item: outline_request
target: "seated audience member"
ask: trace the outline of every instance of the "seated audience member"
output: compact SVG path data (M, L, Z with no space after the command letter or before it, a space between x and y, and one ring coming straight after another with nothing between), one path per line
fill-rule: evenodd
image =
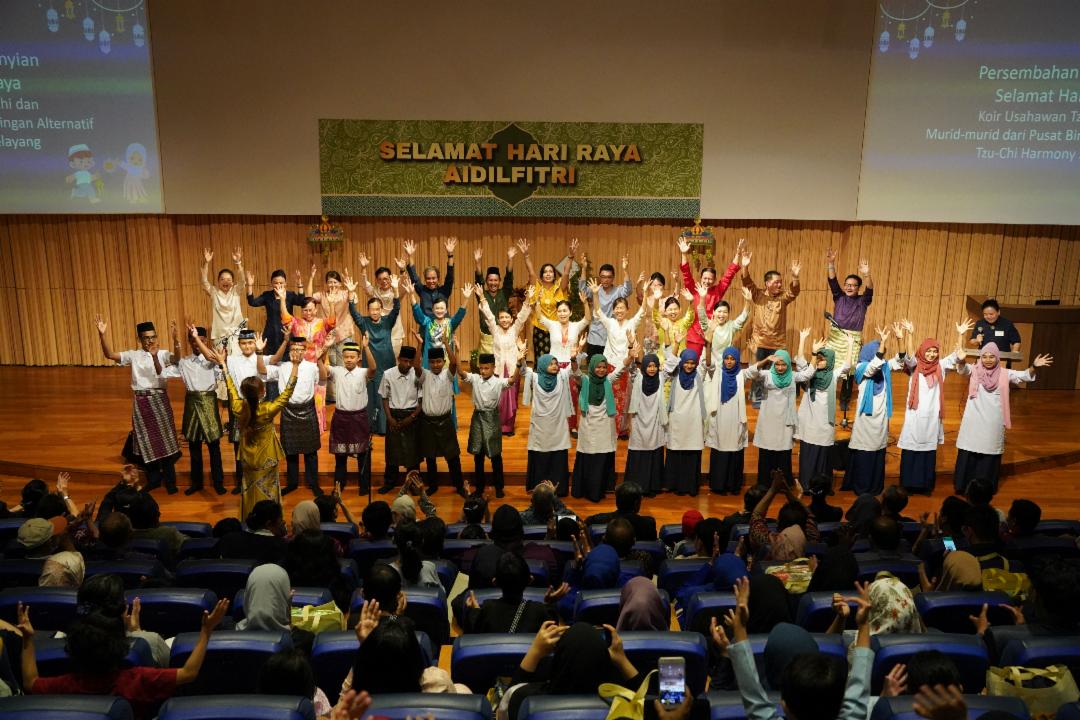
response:
M446 522L436 516L430 516L417 523L421 533L421 554L425 560L439 560L442 554L446 537Z
M365 605L374 602L380 617L396 617L403 614L407 603L407 598L404 592L400 573L387 563L376 563L365 576L362 588Z
M626 631L650 631L665 632L670 630L670 616L656 587L650 579L642 577L633 577L623 587L620 594L619 614L615 629Z
M395 526L403 520L416 521L417 503L425 517L436 516L437 512L436 506L429 499L424 484L418 471L412 470L406 476L405 482L400 489L398 495L390 505L393 515L393 521ZM414 501L409 493L413 493L418 496L418 500Z
M193 682L198 676L211 635L225 614L229 602L223 599L217 603L212 613L204 613L201 631L197 642L184 666L179 668L122 667L129 650L123 619L93 610L74 619L67 631L66 650L71 662L72 672L54 677L39 677L35 654L34 631L29 616L29 608L19 606L19 628L22 635L21 667L24 690L30 694L73 694L112 695L124 698L130 703L136 720L148 720L156 715L159 705L175 694L178 686Z
M414 521L404 520L397 525L394 536L394 542L399 555L389 563L401 574L404 588L420 587L439 587L441 584L435 563L429 560L423 559L421 554L423 538L419 527Z
M908 506L909 498L907 491L902 487L898 485L890 485L885 489L880 498L882 509L882 514L893 519L899 523L910 522L915 522L914 519L902 515L903 510Z
M843 516L843 509L837 506L828 505L827 498L833 494L833 479L831 475L823 473L811 478L809 485L809 493L811 497L809 508L818 523L825 522L839 522Z
M716 518L711 517L703 519L695 524L689 552L685 557L694 558L713 558L716 554L724 551L728 544L722 540L722 522Z
M337 522L339 519L339 510L345 522L356 524L356 520L344 502L341 495L340 485L335 483L333 491L329 494L321 495L314 498L314 501L319 511L320 517L320 522Z
M302 534L308 530L320 530L320 512L318 507L314 501L310 500L305 500L298 503L292 511L290 532L287 541Z
M470 694L470 689L463 685L453 683L448 673L440 668L426 666L419 643L412 625L397 618L385 618L373 621L363 615L355 630L360 643L351 673L346 679L343 689L354 689L367 692L374 696L385 694L426 692Z
M279 564L284 563L287 547L285 536L286 529L283 517L281 505L271 500L264 500L256 503L246 518L247 531L229 532L218 540L217 549L219 556L226 559L252 559L262 563L272 562Z
M300 651L292 648L279 651L268 657L259 672L257 688L257 693L265 695L281 695L310 698L312 701L317 719L330 716L332 708L326 695L316 684L314 672L306 655Z
M576 519L569 516L565 516L559 518L556 524L556 540L563 542L570 542L577 539L581 534L581 527Z
M977 558L982 570L996 568L1016 572L1023 572L1024 568L1018 560L1002 556L1005 548L1000 536L1000 523L997 511L988 505L978 506L972 505L966 515L962 529L963 535L967 543L967 550Z
M543 481L535 486L530 494L530 506L521 512L523 525L547 525L561 511L565 510L565 506L557 496L554 485L549 481Z
M913 596L909 588L896 577L882 575L868 585L856 585L860 590L861 604L868 608L868 618L870 635L898 633L902 634L923 633L927 630L916 608ZM841 595L836 594L833 601L836 617L827 632L838 633L843 630L851 608Z
M12 509L12 513L27 519L38 517L37 512L37 505L40 500L49 494L48 486L43 479L35 478L25 483L21 491L21 496L20 503Z
M133 539L148 539L164 541L170 557L165 559L166 564L170 564L176 557L183 543L187 538L174 527L160 524L160 509L154 497L149 493L144 492L139 494L138 498L131 506L129 514L133 530Z
M141 638L147 642L151 650L155 667L169 667L171 648L161 635L155 632L142 630L140 626L140 601L137 597L129 608L126 601L123 579L114 574L100 574L87 579L78 592L77 601L82 608L98 612L106 616L124 620L126 633L129 638Z
M74 551L62 551L49 556L44 562L38 583L39 587L58 587L77 588L81 586L85 577L86 568L84 559L81 553Z
M588 517L585 522L587 527L596 524L605 524L614 518L624 518L630 522L634 532L635 539L641 541L657 540L656 520L652 517L639 514L644 493L640 485L633 481L625 481L615 490L615 497L616 511L609 513L601 513Z
M743 511L734 513L724 518L719 531L719 539L722 546L737 538L733 537L733 530L736 525L748 525L753 510L765 495L769 488L761 483L747 489L743 496L744 506Z
M768 545L770 549L765 559L781 562L788 562L804 555L807 542L819 542L820 538L815 520L794 494L782 473L774 472L773 483L751 514L750 531L750 548L756 552ZM787 496L787 501L778 514L776 532L771 532L766 523L766 516L773 500L779 492Z
M244 530L244 525L238 518L228 517L220 520L212 526L211 536L216 539L220 539L229 534L235 532L240 532Z
M1055 557L1050 557L1034 566L1031 574L1032 590L1027 609L1024 613L1016 608L1012 608L1016 625L1024 625L1026 632L1036 636L1080 636L1080 568L1075 561L1065 560ZM983 605L982 615L970 619L975 623L978 634L983 635L989 629L987 636L988 645L999 652L1003 649L996 639L987 619L987 606Z
M129 517L121 512L112 512L99 521L99 534L98 541L89 548L86 554L89 560L103 560L152 559L152 556L134 551L130 549L130 544L133 538L133 530Z
M922 528L911 551L927 563L929 573L935 574L940 571L943 549L940 542L928 542L947 537L952 539L958 549L967 549L969 544L961 532L970 504L961 498L951 495L944 498L933 523L927 521L929 514L924 512L920 517Z
M717 591L730 592L738 578L747 576L747 565L745 560L736 554L732 553L717 553L679 588L676 595L676 602L679 607L685 609L693 596L699 592Z
M944 592L953 592L960 591L977 592L983 590L982 571L979 561L971 553L964 551L949 552L944 556L941 579L936 581L927 577L924 564L919 564L920 587L923 592L935 591Z
M704 517L701 512L695 509L686 510L681 519L681 523L682 539L677 542L673 547L671 552L672 556L677 558L683 556L693 554L694 536L694 531L698 523L704 519Z
M346 612L349 608L352 594L355 587L340 570L335 544L331 538L323 533L317 528L308 529L293 538L288 544L285 557L284 566L288 575L291 587L320 587L329 589L338 608Z
M996 492L994 485L989 481L982 478L974 478L969 482L965 491L965 497L970 504L974 507L985 507L993 509L998 516L1000 524L1004 524L1007 518L1006 514L999 509L992 506L993 498Z
M482 525L476 524L468 524L459 531L458 539L465 540L484 540L489 539L487 532L484 529Z
M874 519L870 524L869 530L870 550L866 552L856 553L856 559L862 563L886 561L909 561L913 563L919 562L916 557L905 551L900 524L893 518L882 515Z
M74 550L74 545L67 531L69 523L62 517L55 517L50 520L39 518L32 518L24 522L17 532L17 543L23 550L25 559L44 559L58 552Z
M572 595L567 596L571 601L576 595L578 589L608 589L617 587L621 574L621 564L616 549L610 545L603 543L592 548L585 535L584 533L575 544L575 559L565 567L564 578L570 586ZM572 609L572 603L563 602Z
M394 525L392 509L385 501L377 500L366 506L362 512L361 517L363 527L362 538L373 542L388 540L390 528Z
M504 695L498 709L499 716L517 720L519 710L526 697L537 695L596 695L600 683L613 683L636 690L644 681L644 674L638 672L627 657L617 630L609 625L603 626L611 636L610 646L597 627L580 622L568 627L546 622L537 633L532 644L514 673L510 690ZM541 661L550 654L552 658L546 670L541 672Z
M845 518L859 537L868 537L870 530L871 523L882 515L882 506L880 500L872 494L862 494L857 497L845 513Z
M540 560L545 564L549 577L555 578L558 568L552 549L546 545L535 543L526 543L524 539L524 528L520 513L511 506L505 504L497 508L492 518L491 543L465 551L463 563L471 568L469 575L469 589L491 587L498 561L504 552L510 551L518 553L526 560Z
M845 685L843 661L812 649L813 640L799 628L778 624L766 644L766 666L768 679L779 686L783 717L796 720L866 720L873 656L870 646L869 613L862 611L857 615L858 631L850 657L850 668ZM736 587L737 607L729 613L732 630L731 643L721 625L712 624L712 640L730 659L748 717L765 720L781 717L761 684L748 636L752 632L753 598L757 590L752 581L741 580ZM779 647L769 650L774 641Z
M825 553L811 560L811 565L813 572L807 591L812 592L830 591L836 593L848 593L854 591L859 572L858 561L847 544L841 543L827 549Z
M1025 499L1016 499L1012 503L1006 517L1006 530L1008 541L1014 541L1037 537L1036 531L1042 515L1041 507L1033 501Z
M553 605L570 590L566 583L557 589L549 588L542 603L523 599L523 595L530 582L530 573L525 560L513 552L505 552L498 560L494 582L502 591L501 597L486 601L481 607L478 603L475 596L470 590L460 622L465 633L536 633L545 621L558 621L558 616Z
M315 636L310 632L291 625L291 586L288 574L279 564L267 563L256 567L248 577L244 597L244 611L245 617L236 624L237 631L285 631L291 634L293 647L299 649L309 656Z

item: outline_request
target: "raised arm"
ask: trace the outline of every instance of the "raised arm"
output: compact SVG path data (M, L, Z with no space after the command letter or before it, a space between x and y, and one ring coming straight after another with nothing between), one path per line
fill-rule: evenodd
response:
M365 366L374 372L377 367L377 364L370 348L370 338L366 332L361 332L361 339L360 344L362 349Z
M100 346L104 357L117 363L121 362L121 354L116 352L112 351L110 344L106 336L107 328L107 323L103 320L102 316L99 314L95 316L95 322L99 335Z
M868 261L865 259L860 259L858 271L860 276L863 278L863 284L867 292L866 294L872 294L873 289L873 282L870 267ZM867 299L866 303L869 303L869 299Z
M572 238L569 243L567 257L564 263L564 268L560 278L559 284L564 293L569 293L569 281L572 268L576 258L576 254L579 244L578 238ZM582 273L585 273L586 269L583 264Z
M201 267L201 284L205 292L212 296L214 291L214 286L210 283L208 275L209 271L209 264L214 255L213 251L209 248L204 248L204 261Z
M304 292L307 297L315 297L314 285L314 281L318 271L317 265L311 264L310 273ZM316 300L316 302L321 302L321 292Z
M525 238L517 238L516 245L522 254L526 267L528 275L528 283L532 286L537 280L536 272L529 253L529 241Z
M416 250L416 243L410 239L406 239L403 243L403 248L406 254L406 259L405 270L408 274L411 283L415 286L422 283L416 271L413 260L413 256ZM400 269L402 263L398 262Z
M228 599L222 599L217 603L212 612L208 613L204 611L201 630L197 641L184 665L178 671L176 677L176 685L188 684L196 680L203 664L208 644L215 628L220 623L224 616L229 604Z

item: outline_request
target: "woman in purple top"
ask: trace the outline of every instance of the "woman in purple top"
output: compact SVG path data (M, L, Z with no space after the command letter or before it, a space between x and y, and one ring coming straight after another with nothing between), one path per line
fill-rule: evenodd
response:
M837 364L854 366L861 348L861 336L867 310L873 299L873 283L869 265L866 259L859 259L858 274L848 274L841 285L836 276L837 252L830 247L826 252L826 265L829 286L834 300L834 310L833 314L825 313L830 322L827 346L835 352ZM853 390L853 377L850 373L843 380L840 387L840 406L845 415L842 425L847 426L846 416ZM858 292L865 285L865 293Z

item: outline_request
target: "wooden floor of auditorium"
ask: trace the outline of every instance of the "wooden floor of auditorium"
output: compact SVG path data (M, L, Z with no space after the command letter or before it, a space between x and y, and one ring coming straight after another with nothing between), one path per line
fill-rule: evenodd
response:
M5 400L0 407L0 498L13 505L26 478L39 476L51 482L58 471L72 472L71 496L80 503L100 497L115 481L122 461L119 454L130 425L129 372L118 368L49 368L1 367L0 380ZM1029 497L1043 505L1045 518L1080 517L1080 391L1038 391L1035 385L1012 394L1013 429L1008 432L999 503L1005 507L1012 498ZM910 511L934 510L950 490L964 383L952 376L946 386L946 443L938 452L938 484L933 497L912 497ZM206 491L189 497L160 495L163 520L197 518L212 521L238 513L239 497ZM683 511L694 506L706 515L724 515L742 503L738 497L710 495L705 487L696 498L682 498L667 494L647 501L647 510L661 522L677 522ZM522 406L517 419L517 435L504 439L504 462L507 475L507 501L522 508L528 501L523 489L529 409ZM894 446L902 424L902 413L898 410L891 423L887 470L890 483L898 477L899 450ZM462 499L445 488L433 497L441 516L457 519ZM467 396L458 402L461 446L465 448L471 409ZM324 447L319 458L324 488L330 488L333 459ZM583 501L569 503L585 515L613 507L611 494L597 506ZM383 440L376 437L372 460L376 481L382 476ZM169 389L178 423L182 413L183 389L177 382ZM356 515L367 502L350 488L347 504ZM177 463L180 488L187 487L188 460L186 456ZM303 489L286 497L286 510L311 495ZM232 447L223 443L223 460L231 483ZM747 449L746 468L752 478L756 468L756 450ZM617 468L625 466L626 442L619 442ZM845 505L851 501L850 493L838 492L834 502ZM895 407L904 406L900 387L895 388ZM472 467L471 458L464 456L462 465L468 475ZM751 429L757 419L750 409Z

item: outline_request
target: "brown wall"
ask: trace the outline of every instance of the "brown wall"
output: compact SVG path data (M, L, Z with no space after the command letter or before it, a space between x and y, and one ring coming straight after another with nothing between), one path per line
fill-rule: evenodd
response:
M203 247L212 247L216 254L212 273L228 264L232 246L243 246L246 265L265 289L271 269L282 267L307 273L314 258L305 241L309 219L283 216L40 216L0 215L0 302L9 310L0 316L0 364L103 365L92 318L100 311L108 320L115 349L134 345L133 323L150 318L163 330L169 319L210 322L209 301L198 282ZM953 323L964 314L964 296L986 294L1010 303L1030 303L1039 298L1059 298L1064 305L1080 304L1080 230L1074 226L952 225L769 221L716 223L719 259L729 258L739 237L746 237L752 252L755 278L774 266L786 273L792 259L803 261L803 292L790 311L789 338L797 339L797 327L811 325L816 335L825 331L822 312L832 307L825 280L823 253L830 246L840 249L839 273L853 272L861 255L871 262L877 292L866 326L907 316L916 323L918 336L934 335L951 344ZM458 262L471 280L473 250L479 242L485 251L484 264L505 264L505 247L516 237L529 237L537 264L564 256L566 239L577 236L594 262L616 262L621 253L630 253L632 275L677 267L676 226L635 222L581 222L408 219L403 221L343 219L347 240L344 251L331 257L331 267L359 273L357 254L365 250L378 264L389 264L405 237L421 242L416 264L445 263L439 237L459 236ZM474 306L463 326L463 347L473 347L477 334ZM514 262L520 285L525 281L525 267L519 256ZM265 316L261 308L250 313L253 326L260 327ZM735 292L727 297L738 312L743 299Z

